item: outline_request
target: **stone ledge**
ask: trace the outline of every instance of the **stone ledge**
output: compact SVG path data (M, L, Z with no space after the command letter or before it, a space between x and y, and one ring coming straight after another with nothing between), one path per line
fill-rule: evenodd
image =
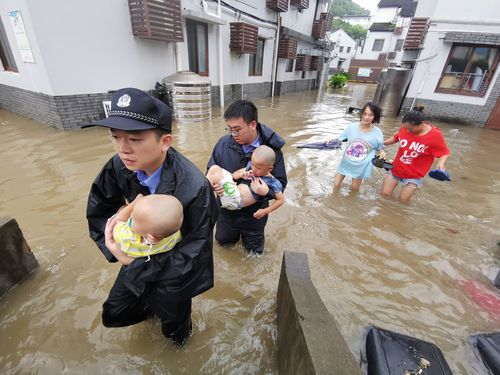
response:
M307 256L304 254L284 251L277 296L278 360L280 374L326 374L349 375L362 374L361 370L349 349L333 318L328 312L310 278Z

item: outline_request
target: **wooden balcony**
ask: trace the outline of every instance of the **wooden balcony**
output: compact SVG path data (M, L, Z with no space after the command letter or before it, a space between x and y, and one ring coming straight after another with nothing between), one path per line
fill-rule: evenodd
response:
M284 35L279 38L281 39L280 40L278 46L278 58L292 59L296 59L297 55L297 49L298 41L290 36Z
M323 67L323 64L324 60L323 56L311 56L311 60L310 69L312 71L321 71Z
M403 47L404 50L411 50L420 49L422 46L423 40L425 36L427 30L429 18L413 18L410 24Z
M273 10L277 12L284 12L288 11L288 0L266 0L266 7Z
M181 20L181 7L180 0L169 0L165 1L155 0L128 0L131 20L132 30L134 36L145 39L150 39L171 42L183 42L183 34Z
M306 55L302 54L298 54L297 57L295 65L295 71L307 71L311 70L311 56Z
M309 8L309 0L290 0L290 5L295 7L300 10Z
M247 23L239 22L230 23L230 50L241 54L242 53L257 54L258 31L258 27Z
M333 18L333 14L328 12L326 12L320 14L320 20L325 20L326 22L326 31L331 31L332 27Z
M314 38L320 39L324 39L326 34L327 28L327 20L323 19L320 19L313 22L313 26L311 36Z

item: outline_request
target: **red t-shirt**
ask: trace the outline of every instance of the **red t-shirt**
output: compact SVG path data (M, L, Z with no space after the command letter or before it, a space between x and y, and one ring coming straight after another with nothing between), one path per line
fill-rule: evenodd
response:
M426 135L414 135L401 126L398 133L394 135L394 139L400 143L396 157L393 162L394 167L391 171L394 175L401 178L410 179L423 178L430 169L435 158L439 158L450 153L442 134L438 127L432 126L432 128Z

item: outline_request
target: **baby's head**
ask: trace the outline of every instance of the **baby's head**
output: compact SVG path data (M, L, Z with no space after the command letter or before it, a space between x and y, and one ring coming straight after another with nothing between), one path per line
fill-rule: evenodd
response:
M254 176L259 177L267 175L272 171L276 157L273 149L265 145L261 145L254 150L251 157L252 171Z
M132 220L132 228L134 232L148 239L149 242L155 243L179 230L183 221L183 207L179 200L170 195L158 194L153 194L142 197L136 202L131 216Z

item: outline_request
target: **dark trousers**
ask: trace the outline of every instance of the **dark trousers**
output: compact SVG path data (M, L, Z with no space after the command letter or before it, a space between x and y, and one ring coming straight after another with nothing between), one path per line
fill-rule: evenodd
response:
M109 294L108 298L103 305L102 321L104 326L109 327L122 327L132 325L143 321L154 314L159 317L162 323L162 332L166 337L171 339L180 346L191 333L191 299L183 301L178 301L166 300L164 295L160 293L153 287L149 287L142 296L138 297L129 290L125 285L123 272L124 268L122 267Z
M224 245L236 243L241 237L243 246L249 251L253 251L260 254L264 249L265 239L264 230L268 219L268 215L259 220L253 218L252 214L247 211L231 211L223 209L222 208L216 224L216 229L215 238L219 244Z

